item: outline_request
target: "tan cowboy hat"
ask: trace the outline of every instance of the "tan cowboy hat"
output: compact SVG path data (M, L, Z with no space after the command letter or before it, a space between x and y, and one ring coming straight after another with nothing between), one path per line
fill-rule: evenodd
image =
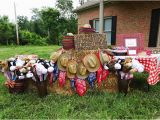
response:
M75 78L75 76L77 72L77 62L74 60L70 60L67 64L67 77L70 78Z
M84 79L88 77L88 73L89 74L87 69L82 62L78 64L77 71L77 77L81 79Z
M83 28L91 28L91 25L89 24L85 24L84 23Z
M64 53L60 55L57 62L58 68L58 69L62 71L66 71L67 64L69 60L69 55L66 53Z
M94 54L89 54L84 57L83 62L85 66L89 72L96 72L99 68L100 67L100 63L96 55Z
M102 52L100 52L100 60L102 64L107 63L105 62L109 62L113 59L110 58L112 57L107 54Z
M51 62L55 62L53 63L57 62L57 60L62 53L62 50L59 51L51 53L53 54L50 56L50 59L53 61Z
M73 33L67 33L67 36L74 36Z

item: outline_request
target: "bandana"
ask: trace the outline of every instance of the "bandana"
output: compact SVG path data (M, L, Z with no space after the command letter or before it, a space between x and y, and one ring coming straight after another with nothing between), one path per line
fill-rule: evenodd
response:
M75 90L75 79L70 79L71 86L72 90Z
M15 81L17 77L15 72L11 72L11 80Z
M59 74L59 78L58 76L59 82L59 86L62 87L65 85L66 81L65 82L66 78L66 71L60 71Z
M104 69L102 66L102 63L100 62L100 67L97 72L97 79L98 87L101 88L102 82L103 80L107 80L106 79L109 74L109 71ZM99 61L100 61L100 51L98 51L98 56L97 54Z
M15 81L9 80L8 79L5 83L5 84L8 88L11 87L9 88L14 88L15 84Z
M77 92L79 96L84 96L84 95L86 92L87 91L86 82L84 79L81 79L77 78L75 82L76 89L76 93Z
M54 77L53 73L54 72L50 73L49 74L49 79L50 87L54 86L53 85L53 75Z
M56 81L58 78L59 72L57 64L55 64L53 74L54 72L53 81Z
M93 72L89 74L88 79L89 84L92 89L94 85L94 81L96 80L96 72Z
M129 73L131 72L125 73L121 71L120 70L121 79L124 80L128 80L133 78L133 74Z
M8 80L12 80L12 77L11 72L7 71L4 73L4 75Z

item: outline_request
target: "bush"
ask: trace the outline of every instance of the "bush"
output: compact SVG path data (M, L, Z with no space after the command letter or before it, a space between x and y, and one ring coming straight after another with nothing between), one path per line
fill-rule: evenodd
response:
M44 38L40 36L35 33L24 30L20 31L20 44L23 45L47 45L47 38Z

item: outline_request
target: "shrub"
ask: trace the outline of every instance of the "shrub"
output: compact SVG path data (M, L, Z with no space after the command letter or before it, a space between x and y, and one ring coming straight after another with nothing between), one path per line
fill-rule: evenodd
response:
M47 38L44 38L40 36L35 33L24 30L20 31L20 44L23 45L47 45Z

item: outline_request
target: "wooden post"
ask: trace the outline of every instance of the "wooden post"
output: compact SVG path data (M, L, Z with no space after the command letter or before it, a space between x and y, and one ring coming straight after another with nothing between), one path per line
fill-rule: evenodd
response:
M18 26L17 19L16 8L15 1L14 3L14 7L15 17L16 29L17 42L17 45L19 45L19 39Z
M104 2L103 4L104 0L100 0L99 11L99 33L102 34L103 32L103 26L104 22L103 24L104 19L103 21L104 13Z

